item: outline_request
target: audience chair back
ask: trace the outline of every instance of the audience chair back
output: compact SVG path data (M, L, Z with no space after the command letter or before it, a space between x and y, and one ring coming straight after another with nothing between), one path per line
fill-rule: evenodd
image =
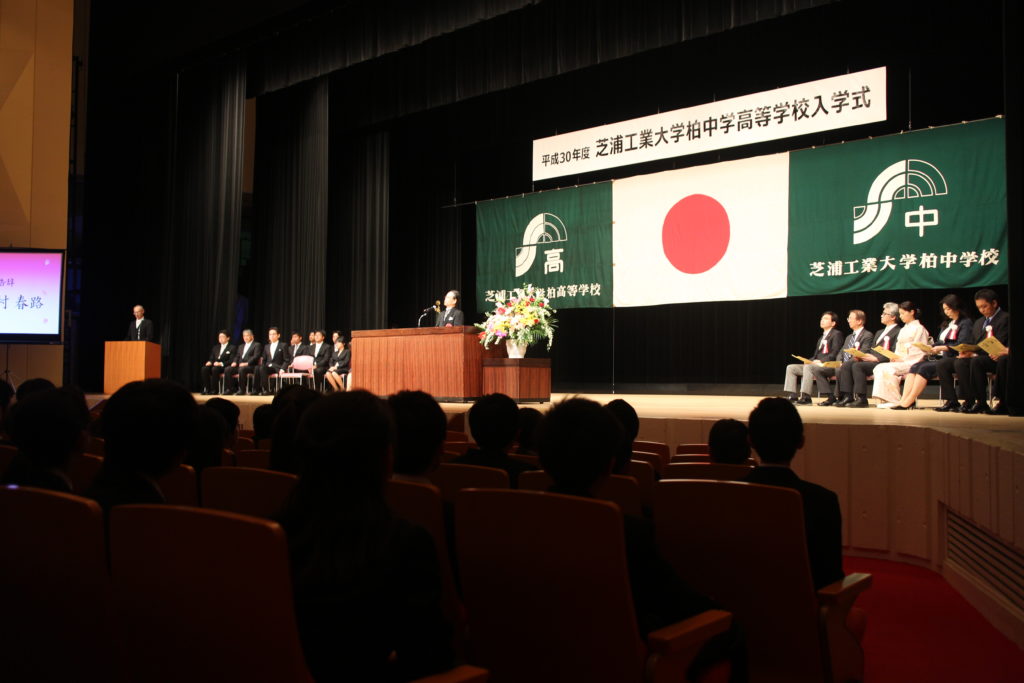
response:
M271 519L276 518L283 508L297 481L297 475L261 469L242 467L210 467L203 470L200 478L203 507Z
M251 437L239 435L236 439L235 446L235 451L237 452L243 450L250 450L255 448L255 442Z
M457 492L465 488L497 488L506 489L510 487L508 473L501 469L472 465L449 463L441 463L438 467L430 476L431 482L439 489L443 500L455 502Z
M633 450L631 457L632 460L638 460L646 462L653 468L656 474L660 476L666 464L658 454L644 451Z
M90 454L101 456L101 457L105 456L105 441L102 437L94 436L90 436L87 443L85 451Z
M514 459L528 464L535 467L540 467L539 456L527 454L512 453L508 456Z
M627 466L627 474L635 479L640 489L641 500L643 504L649 507L653 507L654 486L657 480L654 467L648 462L634 459L629 462Z
M494 683L530 681L538 683L580 681L591 683L639 683L648 673L651 680L670 680L665 670L657 671L657 657L648 658L648 648L639 636L627 574L622 514L616 506L605 501L530 491L470 490L460 492L456 506L456 529L463 596L468 610L472 650L479 664L489 669ZM677 661L676 680L683 680L687 662Z
M672 463L667 466L663 475L662 479L692 479L738 481L744 479L753 469L753 465L738 465L709 463Z
M690 443L686 444L678 444L675 450L676 455L694 454L697 455L705 455L709 453L709 448L707 443Z
M248 449L235 450L235 464L240 467L270 469L270 450L250 448Z
M616 503L624 513L636 516L642 516L642 506L640 489L635 479L629 476L621 475L611 475L595 489L595 498ZM553 484L551 477L543 470L520 472L518 488L522 490L543 491L549 490Z
M446 431L445 441L452 443L468 443L469 439L468 435L463 431L450 429Z
M68 494L25 487L0 487L0 545L3 549L3 559L0 564L0 659L3 663L0 678L11 681L70 681L105 682L114 679L107 667L111 660L108 610L110 590L105 547L102 511L95 501Z
M733 614L745 632L751 683L766 681L833 681L822 625L825 621L813 586L807 552L801 497L796 490L738 482L686 480L659 481L655 489L656 532L659 549L676 571L694 588L710 596ZM863 657L854 641L860 659L834 681L863 679Z
M684 454L680 455L674 455L672 456L669 464L678 463L710 463L711 459L709 454Z
M157 481L167 504L175 505L198 506L198 488L196 475L194 470L190 465L180 464Z
M72 487L74 491L80 493L86 491L92 483L103 464L103 458L99 456L87 453L79 454L76 453L71 456L69 464L69 477L72 483Z
M164 505L126 505L113 508L110 514L111 567L117 607L125 625L123 655L132 679L171 682L221 683L225 680L312 682L304 661L294 616L286 541L282 529L275 522L226 512Z
M660 442L642 441L633 441L633 452L638 451L657 454L661 459L661 468L669 462L670 458L669 445Z
M17 447L12 445L0 444L0 475L2 475L10 465L18 453Z

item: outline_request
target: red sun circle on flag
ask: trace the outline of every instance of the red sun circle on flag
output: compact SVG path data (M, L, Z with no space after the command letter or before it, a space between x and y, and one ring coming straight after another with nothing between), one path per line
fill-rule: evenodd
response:
M730 238L730 225L727 210L716 200L708 195L692 194L678 201L668 212L663 223L662 238L664 253L675 268L687 274L699 274L708 271L720 261L728 249Z

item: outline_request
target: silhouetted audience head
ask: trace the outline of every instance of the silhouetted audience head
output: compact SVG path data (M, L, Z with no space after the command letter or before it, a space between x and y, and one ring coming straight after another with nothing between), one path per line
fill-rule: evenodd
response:
M276 408L271 404L261 404L254 410L253 417L253 421L254 439L257 443L262 440L272 438L273 424L276 417Z
M539 425L543 418L543 414L537 409L530 407L519 408L516 440L518 444L517 453L532 455L537 455L536 438L536 433Z
M436 469L446 436L447 420L443 410L433 397L421 391L403 391L388 397L388 402L394 417L396 432L393 471L397 474L420 477L425 476Z
M298 427L304 412L323 397L320 393L304 387L297 387L288 391L279 402L275 399L274 404L278 406L273 428L270 459L271 469L296 474L300 472L301 462L294 443Z
M224 448L234 450L236 444L240 410L237 405L223 398L215 397L206 401L203 405L210 409L215 411L223 418L226 431L224 433Z
M515 438L518 421L518 407L514 400L504 394L496 393L482 396L468 411L469 427L474 440L483 451L505 451Z
M624 473L627 469L632 456L633 444L638 435L640 425L638 416L634 408L625 399L615 399L605 406L618 420L623 430L623 439L618 450L613 467L613 473Z
M43 378L34 378L22 382L18 387L16 393L16 399L20 402L26 397L36 392L55 389L56 387L50 380Z
M9 414L9 434L20 451L3 478L2 482L60 490L70 490L65 481L72 454L83 452L87 437L85 432L89 421L89 413L84 397L80 391L68 388L36 391L14 405ZM53 482L55 475L61 481Z
M788 464L804 444L803 423L797 410L786 398L763 398L750 414L748 421L749 439L761 462L768 464Z
M191 439L196 404L190 393L180 385L167 380L151 379L128 383L111 396L103 412L103 436L105 440L105 466L137 472L155 479L167 473L183 459L185 451Z
M623 430L617 419L606 408L591 400L582 398L571 398L554 405L546 414L539 428L538 441L540 461L543 468L554 481L555 490L589 496L596 483L610 474L612 465L623 437Z
M15 394L13 387L5 380L0 380L0 429L6 429L6 419L11 406L11 402Z
M222 455L227 445L230 431L222 413L207 405L198 405L195 415L195 422L192 438L183 463L192 466L198 474L207 467L218 466L222 465Z
M750 456L750 447L747 427L740 421L733 419L721 419L712 425L708 437L708 445L711 462L726 464L744 464Z

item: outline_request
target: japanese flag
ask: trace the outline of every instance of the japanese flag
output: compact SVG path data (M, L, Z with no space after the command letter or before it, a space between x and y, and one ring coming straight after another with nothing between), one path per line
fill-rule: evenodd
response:
M788 199L789 154L784 153L634 177L613 182L613 222L614 306L621 307L690 302L779 298L787 295Z

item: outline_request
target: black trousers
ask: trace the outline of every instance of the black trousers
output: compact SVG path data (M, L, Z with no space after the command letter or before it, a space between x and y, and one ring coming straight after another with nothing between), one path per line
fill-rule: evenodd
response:
M957 358L954 362L955 371L959 378L964 398L967 403L973 403L987 401L987 372L996 372L997 365L988 354L967 358Z
M879 365L879 361L857 361L851 360L843 363L838 370L837 392L847 394L853 393L866 397L866 389L867 377L871 375L875 367Z
M204 365L201 369L201 378L202 388L209 393L213 392L218 388L219 376L224 373L224 366L208 366Z

